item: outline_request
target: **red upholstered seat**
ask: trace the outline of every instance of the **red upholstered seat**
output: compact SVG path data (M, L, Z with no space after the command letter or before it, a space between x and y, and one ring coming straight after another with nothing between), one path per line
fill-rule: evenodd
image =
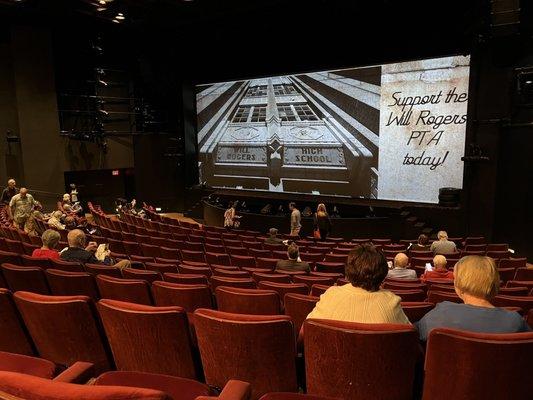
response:
M208 285L208 278L204 275L198 274L164 273L163 276L165 281L168 282L182 284L193 284Z
M159 281L155 281L152 285L151 289L154 302L156 306L179 306L183 308L188 312L192 313L198 308L213 308L212 294L207 284L183 284Z
M336 262L317 262L316 265L316 270L319 272L324 272L339 273L343 275L344 275L345 268L345 264L341 262L342 263Z
M304 283L308 285L308 287L310 287L316 284L328 286L331 286L335 284L335 279L332 277L325 277L301 275L297 275L293 276L293 282L296 283Z
M250 288L252 289L256 287L256 284L254 280L250 278L230 278L218 276L212 276L210 279L211 289L214 294L217 287L220 286L225 286L241 288Z
M55 269L62 270L69 272L84 272L84 269L81 263L75 262L66 261L54 259L50 259L51 267Z
M156 271L143 270L131 268L123 268L122 271L122 276L126 279L139 279L144 280L150 283L150 284L154 281L158 280L162 280L162 277L160 273Z
M504 282L504 283L508 281L513 280L516 271L515 268L509 267L511 268L498 268L498 272L499 274L500 280Z
M87 296L48 296L25 292L18 292L14 294L14 299L40 356L53 362L68 366L78 361L84 361L94 363L96 371L106 371L112 366L112 359L107 346L107 342L97 318L93 302Z
M214 252L206 252L206 259L207 263L212 264L227 265L231 265L231 261L229 255L223 252L222 253Z
M305 295L309 294L309 289L307 285L303 283L288 283L290 284L261 281L257 286L261 289L275 290L279 294L282 301L287 293L305 294Z
M150 262L146 262L145 265L146 270L150 271L154 271L160 273L161 275L166 272L169 272L174 273L178 272L177 267L177 263L171 264L166 263Z
M235 254L230 252L231 264L232 265L240 267L256 267L256 261L254 257L252 256Z
M256 260L256 266L259 268L268 268L273 270L276 267L278 260L277 258L272 258L258 257Z
M140 243L141 251L143 256L150 257L161 257L160 250L159 246L157 246L145 243Z
M533 332L512 334L488 334L468 332L442 328L431 330L429 335L426 352L424 390L423 395L423 400L439 400L462 399L476 400L497 399L530 399L533 392L533 384L530 368L533 357ZM478 379L471 379L474 375Z
M516 269L516 273L514 277L514 280L521 281L533 281L533 268L520 267Z
M203 275L207 277L209 277L213 274L211 268L207 267L199 267L188 265L180 264L179 266L178 264L178 269L181 274L194 274Z
M163 247L160 247L160 257L163 258L167 259L172 260L175 262L180 259L181 255L179 249L165 246L161 246Z
M408 317L409 321L413 323L418 321L436 306L432 303L422 301L420 302L406 302L402 301L401 304L403 310L406 316Z
M117 369L125 371L137 371L170 375L188 378L197 378L197 368L194 361L188 321L185 309L176 306L162 307L156 307L113 300L104 299L99 301L97 305L108 340L112 350Z
M271 250L265 249L248 248L249 255L255 257L256 259L259 258L270 258L272 257L272 253Z
M506 287L526 287L530 289L533 289L533 280L511 280L506 283Z
M22 373L47 379L51 379L56 375L59 370L57 365L47 360L40 358L0 351L0 371L6 371Z
M56 382L51 380L13 372L6 372L0 371L0 394L4 393L11 396L3 398L17 400L21 399L30 400L109 400L173 400L169 395L163 392L155 390L121 386L106 386L84 385L60 382Z
M147 281L138 279L124 279L111 277L102 275L97 275L96 280L101 298L106 299L111 299L148 305L152 304L150 291L150 287Z
M121 278L122 276L120 269L116 267L99 264L91 264L89 263L84 265L87 272L95 276L100 274L117 278Z
M22 263L23 266L27 266L38 267L42 268L44 270L48 268L51 268L51 263L48 258L32 257L28 255L21 255Z
M251 289L237 288L218 286L216 290L216 295L218 310L231 313L262 315L275 315L281 313L280 300L278 293L271 290Z
M285 296L284 301L285 314L291 317L293 321L295 333L295 337L298 337L301 327L307 316L314 308L320 297L291 293L287 293Z
M29 291L42 294L49 294L50 292L43 270L38 267L31 267L19 266L5 263L1 265L1 270L8 287L12 292L21 291Z
M32 342L28 334L23 322L15 305L10 291L0 287L0 351L5 351L27 355L33 355L34 353Z
M324 259L325 255L321 253L305 253L301 252L300 255L302 261L311 262L319 262L324 261ZM333 261L336 262L338 261Z
M492 300L492 304L498 307L519 307L522 309L524 314L528 314L529 310L533 308L533 295L525 296L518 296L498 295Z
M262 281L270 282L283 283L291 283L291 278L289 275L281 273L268 273L254 272L252 275L253 279L258 283Z
M526 267L527 259L525 258L502 258L504 259L500 259L498 264L498 268L506 268L510 267L515 268Z
M87 296L96 301L99 297L98 290L94 278L91 274L84 272L69 272L53 269L49 269L45 271L46 278L52 294L58 296L65 296L82 295Z
M310 295L312 296L319 297L328 290L331 286L332 285L313 284L310 289Z
M202 251L185 250L181 250L181 252L182 260L186 261L201 262L206 262L205 257L205 253Z
M239 379L250 383L252 387L252 393L251 400L255 400L265 393L273 391L297 391L296 370L296 348L292 322L288 316L263 316L227 313L213 310L197 309L195 313L195 327L206 380L209 385L222 387L231 379ZM220 347L220 343L227 344Z
M429 291L427 297L427 301L431 303L436 304L443 301L448 301L456 303L463 303L463 302L459 297L457 294L451 292L437 291Z
M427 298L426 294L423 290L417 289L390 289L391 293L392 292L398 296L403 300L401 301L407 301L411 302L415 301L418 302L423 301Z
M425 292L427 290L427 286L425 283L417 282L411 282L407 281L403 282L393 281L388 279L383 283L383 287L384 289L395 290L421 290Z
M21 257L19 254L7 251L0 250L0 264L7 263L15 265L22 265L22 262Z
M221 277L238 278L249 278L252 276L251 275L248 271L227 269L225 268L213 268L213 274Z
M518 286L519 287L500 287L499 290L498 294L500 295L509 296L528 296L530 289L526 287L522 287Z
M420 355L418 336L414 326L405 324L366 324L324 320L307 319L304 324L305 357L307 393L317 395L346 399L389 399L393 400L412 399L416 363ZM383 382L382 386L376 382Z

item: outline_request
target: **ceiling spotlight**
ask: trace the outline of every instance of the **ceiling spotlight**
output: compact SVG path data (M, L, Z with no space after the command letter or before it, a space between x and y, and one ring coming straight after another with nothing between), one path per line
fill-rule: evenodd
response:
M106 0L99 0L98 3L102 5L106 5Z

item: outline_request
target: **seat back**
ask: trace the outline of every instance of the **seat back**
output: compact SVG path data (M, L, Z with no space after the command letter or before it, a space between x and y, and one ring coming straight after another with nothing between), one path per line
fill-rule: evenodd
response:
M288 284L262 281L257 285L261 289L273 290L278 292L279 296L282 301L284 300L285 294L290 293L302 294L306 295L309 294L309 288L306 284L302 283L293 283L295 284L290 283Z
M520 267L516 269L516 274L515 272L514 280L521 281L533 281L533 268L530 268Z
M415 365L420 355L418 336L414 326L405 324L366 324L324 320L307 319L304 325L305 358L307 393L345 399L411 399L413 395L413 385L415 374ZM377 386L376 382L387 382Z
M443 301L448 301L456 303L464 303L456 293L440 291L435 291L431 290L430 292L429 290L427 297L427 301L431 303L436 304Z
M528 313L530 309L533 309L533 295L526 296L506 295L498 295L492 300L492 304L498 307L520 307L525 315Z
M29 267L19 266L5 263L1 265L2 274L9 288L12 292L21 291L26 291L43 294L49 294L50 292L43 270L39 267Z
M186 311L182 308L174 306L166 307L157 307L104 299L96 303L113 354L117 369L127 371L135 371L164 374L194 379L198 378L192 352L192 345Z
M531 361L533 357L533 332L513 334L489 334L477 333L441 328L437 328L430 332L427 344L425 367L425 378L423 396L423 400L447 400L457 398L462 398L471 400L498 399L523 399L530 398L533 391L533 383L530 372ZM480 379L471 379L475 375Z
M21 317L13 301L12 294L8 289L0 288L0 351L4 351L26 355L34 355L34 351L32 342Z
M162 277L160 273L156 271L152 271L136 269L132 268L123 268L122 271L122 276L126 279L139 279L144 280L150 283L157 280L162 280Z
M256 287L255 281L250 278L232 278L216 276L212 276L210 279L211 287L212 292L215 293L218 286L224 286L242 288L248 288L252 289Z
M418 289L404 289L406 290L398 289L390 289L393 293L400 297L402 301L411 302L420 302L425 300L427 296L426 297L426 293L422 290Z
M207 284L183 284L159 281L154 281L151 287L152 295L156 306L178 306L183 308L188 312L192 313L198 308L213 308L212 295L210 290Z
M52 294L56 296L70 296L81 295L89 297L96 301L99 297L99 295L94 278L91 274L84 272L69 272L53 269L49 269L45 271L46 278Z
M405 314L411 323L414 323L420 320L421 318L436 306L432 303L422 301L418 302L403 302L402 300L401 305L403 310Z
M218 310L231 313L262 315L275 315L281 313L280 300L278 293L271 290L251 289L237 288L218 286L216 289L216 295Z
M290 293L286 293L284 300L285 315L290 316L293 322L295 333L295 337L298 337L301 327L303 323L309 314L314 308L320 297Z
M291 283L291 278L289 275L280 273L268 273L254 272L252 275L253 279L258 283L262 281L268 282L283 283Z
M96 278L97 285L102 299L110 299L141 304L150 305L152 304L150 289L148 282L144 280L134 279L127 279L115 278L103 275L98 275Z
M12 400L40 400L44 399L51 400L99 400L103 399L128 400L171 400L170 396L162 391L142 388L121 386L106 386L84 385L66 383L19 373L0 371L0 397Z
M198 309L195 313L195 328L207 384L223 388L229 379L236 379L251 383L252 389L251 400L256 400L267 392L280 391L297 392L296 369L295 361L296 353L296 348L292 322L288 316L267 316L236 314L212 310ZM228 345L221 346L221 342Z
M193 274L171 273L164 273L163 276L165 281L175 283L181 284L208 285L209 283L207 278L205 275L197 274Z
M93 302L87 296L48 296L25 292L18 292L14 294L14 299L40 356L55 363L68 366L78 361L92 362L98 373L112 368L112 359L108 350L107 343L97 317Z

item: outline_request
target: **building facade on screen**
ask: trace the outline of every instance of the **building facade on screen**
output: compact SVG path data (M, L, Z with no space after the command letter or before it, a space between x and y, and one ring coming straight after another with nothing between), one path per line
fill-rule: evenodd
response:
M377 167L379 123L380 83L381 67L367 68L286 76L198 86L197 101L201 180L212 186L274 191L314 193L333 195L371 197L378 187L375 172Z
M407 63L256 79L197 86L197 112L200 180L209 186L281 192L294 192L357 197L437 202L438 188L448 186L461 187L462 167L455 165L464 152L464 125L460 121L466 121L466 91L468 87L468 57L448 57ZM422 178L432 180L428 190L416 185ZM446 124L440 123L446 115L451 115ZM457 102L452 102L449 91L456 88L452 95ZM433 93L433 104L428 100Z

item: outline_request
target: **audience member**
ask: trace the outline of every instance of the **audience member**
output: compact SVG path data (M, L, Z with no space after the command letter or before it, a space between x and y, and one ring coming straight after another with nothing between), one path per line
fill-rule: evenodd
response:
M44 220L45 218L42 212L42 205L37 201L36 201L32 212L30 216L25 223L24 230L28 235L33 236L39 236L37 221L37 219Z
M46 229L48 230L44 231L41 237L42 241L42 248L36 249L32 252L32 257L46 258L53 259L59 259L60 257L56 247L59 242L60 238L60 234L56 231L51 229Z
M331 228L331 222L328 214L326 208L325 204L321 203L317 206L317 211L314 215L314 229L319 231L320 236L320 240L324 241L329 236Z
M270 244L283 244L283 239L277 237L278 231L278 229L274 228L270 228L269 231L269 235L265 240L264 242Z
M53 228L60 230L64 230L65 229L65 225L61 223L61 218L63 218L63 214L61 211L57 210L52 213L50 218L48 220L48 225Z
M416 279L417 275L415 270L409 269L407 268L409 264L409 259L406 254L402 253L398 253L395 257L393 263L394 268L388 271L387 278L400 279Z
M435 255L439 254L444 255L455 253L457 251L456 244L453 242L448 240L447 232L443 231L439 231L437 235L438 240L432 243L430 249Z
M28 193L28 189L24 187L20 189L19 193L13 196L10 201L8 211L10 215L14 222L14 225L20 229L24 229L25 224L32 212L35 204L36 203L32 195Z
M307 262L301 261L299 253L299 248L295 243L291 243L288 247L287 252L288 260L279 260L276 266L276 270L282 273L282 270L291 271L301 271L310 272L310 267Z
M417 251L425 251L429 250L429 241L428 236L424 234L420 234L418 238L417 243L410 245L412 246L408 249L410 250Z
M300 211L296 208L296 204L294 202L290 202L292 203L289 203L289 210L291 211L290 224L291 228L290 235L293 236L298 236L300 232L301 226L301 215Z
M95 242L90 242L86 247L86 235L82 230L78 229L70 230L67 236L68 244L68 248L60 253L60 258L65 261L73 261L83 263L96 263L109 264L111 260L101 261L95 256L94 251L96 251L98 247ZM131 266L130 260L121 260L113 266L120 268L126 268Z
M340 286L332 286L322 295L313 310L306 318L328 319L352 322L369 323L401 323L408 324L409 322L401 307L401 298L390 291L381 289L380 286L387 275L388 267L385 256L373 246L365 244L355 248L349 253L346 265L346 278L350 283Z
M447 262L446 258L442 255L436 255L433 259L433 271L427 271L419 278L423 281L430 279L447 279L452 280L454 279L454 275L453 271L449 271L446 266Z
M455 266L455 291L465 304L461 304L445 301L437 304L435 308L423 317L417 324L421 340L427 340L429 334L432 329L442 327L485 333L509 333L522 332L530 330L523 318L517 313L492 306L491 301L498 294L500 278L494 260L488 257L478 256L466 256L459 260Z
M77 214L81 212L82 208L80 204L78 203L72 203L70 194L66 193L65 193L61 202L58 202L58 207L59 211L62 211L62 213L67 214Z
M7 205L9 205L12 197L16 195L18 192L18 188L16 188L16 181L13 179L9 179L7 183L7 187L2 191L2 194L0 198L0 203Z
M238 228L240 224L238 218L240 217L236 215L236 202L229 201L228 208L225 212L224 215L224 227L228 229L237 228Z

